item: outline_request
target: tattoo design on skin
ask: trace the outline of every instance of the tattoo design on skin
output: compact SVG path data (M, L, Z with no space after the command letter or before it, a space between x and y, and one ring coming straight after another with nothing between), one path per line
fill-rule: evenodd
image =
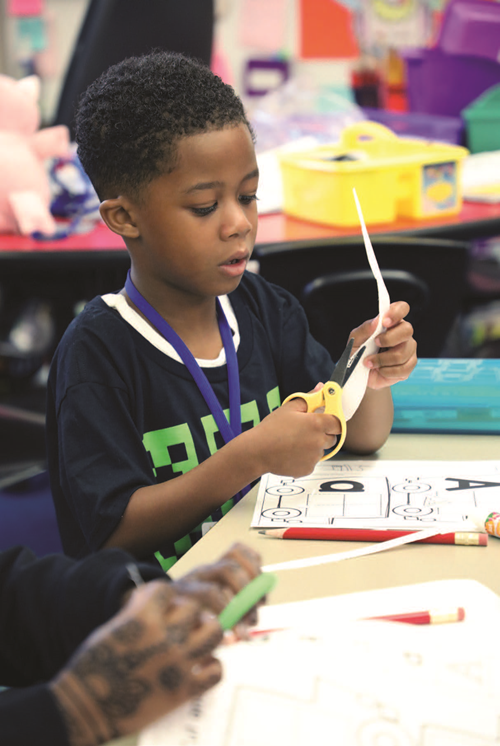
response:
M151 656L137 655L132 656L120 654L114 649L103 643L83 656L76 664L74 668L74 673L93 700L97 702L110 725L115 729L113 724L115 720L135 713L142 702L148 695L151 689L150 684L139 676L131 676L130 673L141 663Z
M139 620L133 620L133 619L124 623L111 634L118 643L126 645L139 641L144 631L142 626Z
M162 688L168 690L166 691L174 692L180 688L183 682L183 676L181 671L178 666L170 665L163 668L160 672L158 678L159 683Z
M184 620L183 622L170 624L168 628L168 647L176 646L185 644L189 636L190 627L188 627L188 623L190 623L190 620Z
M120 719L134 715L152 690L151 684L140 676L137 669L157 654L166 652L175 644L177 639L185 640L188 633L184 630L180 634L179 625L174 625L172 637L168 628L166 639L158 643L136 651L123 651L103 642L85 652L75 665L73 670L74 674L91 697L97 703L106 719L114 738L121 734L116 724ZM127 645L127 637L132 636L136 642L142 637L144 630L143 625L137 621L131 627L127 622L116 630L112 637Z
M130 650L131 646L138 647L146 631L143 623L136 619L126 621L112 632L112 643L102 642L84 652L74 665L73 673L87 693L98 706L107 723L113 738L120 737L119 721L124 718L129 718L137 713L142 703L150 694L154 685L140 675L139 668L156 655L185 644L197 615L197 611L183 615L182 620L170 623L165 631L165 637L159 642L140 649ZM173 663L164 667L158 675L158 685L172 694L177 691L186 683L182 668ZM211 652L220 640L216 632L189 654L190 658L195 659ZM201 692L208 688L209 683L195 683L193 687ZM170 599L159 599L160 608L165 609L170 606Z

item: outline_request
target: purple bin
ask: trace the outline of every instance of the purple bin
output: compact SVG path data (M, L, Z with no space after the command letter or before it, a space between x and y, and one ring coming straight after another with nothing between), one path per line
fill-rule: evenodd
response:
M434 48L405 49L402 54L406 62L407 76L407 92L410 111L449 116L459 116L461 111L491 86L500 83L500 3L489 0L451 0L447 7L443 18L440 35Z
M428 140L444 142L459 146L463 141L464 123L461 117L451 117L432 114L412 112L396 112L380 109L363 108L363 110L368 119L375 121L387 127L400 137L415 138L420 138Z
M476 57L447 54L438 49L407 50L404 54L407 66L407 91L409 111L455 117L460 115L461 111L486 90L492 86L500 83L500 64Z

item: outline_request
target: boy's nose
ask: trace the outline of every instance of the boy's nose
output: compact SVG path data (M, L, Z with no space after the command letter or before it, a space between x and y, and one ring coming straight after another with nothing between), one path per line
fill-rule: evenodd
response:
M233 205L232 205L225 211L221 228L222 235L225 240L233 236L245 236L252 230L253 224L248 214L248 210L238 203Z

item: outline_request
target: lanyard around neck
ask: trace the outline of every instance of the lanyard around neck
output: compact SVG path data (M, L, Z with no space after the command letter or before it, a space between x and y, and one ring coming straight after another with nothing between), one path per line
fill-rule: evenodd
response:
M223 410L205 374L184 342L168 323L149 303L136 288L131 278L129 269L125 284L125 289L129 298L161 335L172 345L191 374L214 418L224 440L226 444L241 432L240 385L238 363L231 330L218 297L216 301L217 315L219 328L225 352L228 376L230 422L228 422Z

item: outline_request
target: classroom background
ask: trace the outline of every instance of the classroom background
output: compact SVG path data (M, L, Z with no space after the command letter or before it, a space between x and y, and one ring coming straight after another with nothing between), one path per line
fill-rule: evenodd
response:
M105 63L106 53L162 45L199 56L240 93L256 132L259 167L259 224L252 270L287 288L303 303L313 334L328 347L335 360L344 347L355 306L361 321L377 314L378 299L351 193L355 186L380 268L391 297L409 300L420 360L409 379L394 385L395 421L388 441L375 455L357 456L343 452L300 481L268 474L170 569L173 579L215 559L236 540L260 552L264 571L276 573L278 581L260 615L261 634L246 649L243 643L223 648L224 682L204 707L178 711L173 718L114 746L195 743L240 744L301 746L335 736L338 743L497 746L500 742L500 653L493 645L500 618L500 461L500 0L0 0L0 73L18 81L34 72L40 78L40 128L71 124L75 98ZM45 164L56 228L52 236L14 227L0 233L0 551L24 543L40 556L62 551L45 463L45 384L51 356L66 326L89 298L121 288L130 262L122 241L100 221L95 196L72 151ZM313 531L342 527L346 541L272 536L258 526L283 529L300 522ZM10 103L0 74L0 134ZM427 622L398 625L393 618L409 614ZM4 184L0 151L0 209ZM380 540L381 526L393 541Z
M225 79L233 85L250 110L264 94L283 83L289 76L295 78L305 76L326 91L335 91L352 100L352 85L365 88L366 101L384 108L405 110L406 106L403 93L404 67L400 52L404 49L426 47L435 41L447 0L404 0L400 2L361 0L214 0L214 64ZM40 103L45 121L52 121L63 81L83 20L90 4L88 0L3 0L0 4L0 72L17 77L36 71L42 78L42 95Z
M390 296L409 300L421 360L411 381L396 392L395 432L500 432L496 366L500 353L500 3L495 0L212 0L57 0L0 0L0 73L18 81L34 73L40 79L40 128L71 124L75 98L100 71L102 53L122 43L126 51L129 37L145 51L162 44L204 59L242 97L257 135L257 152L262 176L259 191L259 228L252 269L287 288L303 302L314 335L337 357L353 324L344 312L355 296L361 320L376 314L376 287L368 267L351 191L355 185ZM35 478L47 504L33 503L35 549L44 552L53 545L50 497L45 470L44 419L46 374L56 345L68 323L92 296L120 288L129 262L123 243L100 223L95 196L73 153L46 163L53 197L50 207L58 226L53 237L0 231L0 433L3 445L0 487ZM437 409L453 381L454 400L444 417L435 417ZM311 165L311 156L329 164L321 172ZM47 531L39 531L37 521L48 519ZM1 95L0 108L8 108L7 98ZM428 408L421 407L424 389ZM4 521L4 535L13 533Z
M296 141L314 145L337 141L347 126L365 119L386 127L412 145L391 142L393 165L420 158L425 192L422 201L414 186L405 215L398 213L397 197L378 180L356 170L359 164L332 166L330 183L345 196L345 171L358 172L358 187L370 193L363 203L367 225L384 224L391 234L425 233L421 218L452 215L440 237L470 241L466 282L458 320L441 351L448 356L496 357L500 346L500 241L495 220L500 198L500 184L497 176L500 157L500 3L495 0L211 0L204 3L191 1L181 13L176 9L164 40L168 47L175 23L184 24L176 44L209 59L214 70L235 87L245 104L255 130L262 174L259 209L262 214L281 212L314 223L358 229L353 201L335 197L310 207L298 206L311 191L310 172L291 173L298 163L288 163L284 194L277 198L276 163L263 156L271 150ZM42 128L59 123L70 124L75 98L93 76L83 46L97 59L93 69L99 71L99 49L91 46L96 23L110 23L106 42L111 48L128 27L136 27L147 50L148 12L132 0L121 4L120 28L113 19L119 4L100 0L0 0L0 73L19 79L35 72L41 83L39 104ZM384 144L376 141L374 154L359 147L363 134L346 150L370 157L376 174L385 175ZM476 206L469 231L451 224L463 222L463 198ZM64 206L68 194L55 196L52 211L59 216L76 205ZM14 321L4 307L0 339L8 337ZM448 147L423 152L421 140L438 142ZM52 188L61 187L62 170L51 169ZM74 173L69 188L79 188L80 173ZM74 75L77 66L88 67L87 77ZM58 315L57 335L69 319ZM418 178L400 167L400 179ZM269 220L262 227L263 244L267 243ZM287 227L278 238L297 237ZM438 162L451 162L451 169L435 168ZM166 17L175 4L165 0ZM188 28L196 39L181 38ZM465 158L461 146L467 147L473 157ZM0 249L19 248L17 244L4 244ZM76 199L82 204L86 195L77 194ZM493 205L489 212L477 203ZM157 32L153 44L163 36Z

